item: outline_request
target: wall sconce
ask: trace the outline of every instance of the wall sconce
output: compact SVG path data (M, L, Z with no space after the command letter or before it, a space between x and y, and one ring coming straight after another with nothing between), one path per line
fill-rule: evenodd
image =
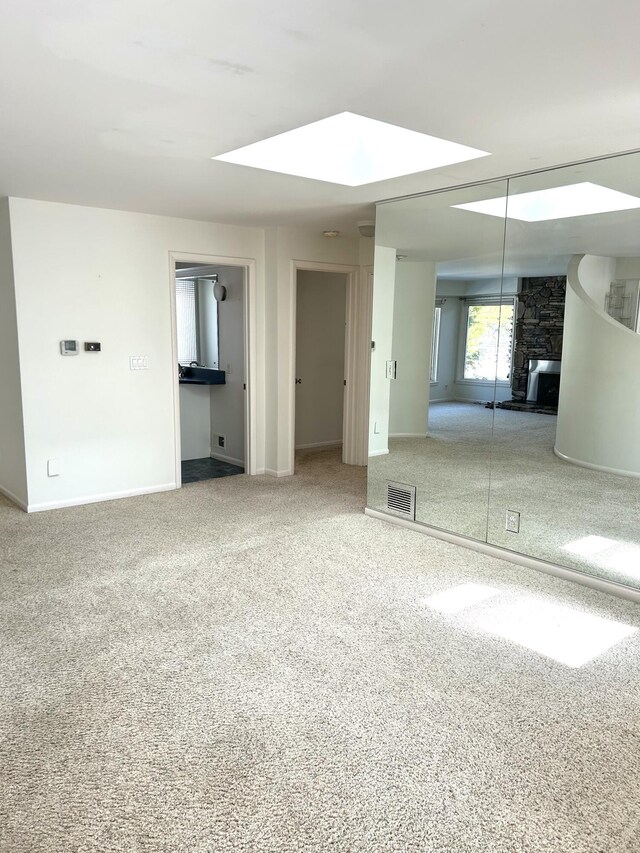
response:
M218 281L218 277L216 274L213 278L213 291L214 297L217 302L221 302L226 300L227 294L227 288L222 284Z

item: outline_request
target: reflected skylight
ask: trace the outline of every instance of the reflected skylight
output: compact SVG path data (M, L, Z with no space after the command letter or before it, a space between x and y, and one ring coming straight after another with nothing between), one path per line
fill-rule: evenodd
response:
M617 571L631 576L635 578L640 578L640 548L637 544L623 541L618 541L608 538L595 535L589 535L564 545L563 549L573 554L589 558L598 567L612 571Z
M511 195L503 197L456 205L452 207L504 218L506 202L506 218L532 222L551 220L640 208L640 198L589 182L583 182L576 184L549 189Z
M350 186L357 186L424 171L485 156L487 152L348 112L344 112L211 158L231 163Z
M537 600L523 598L504 607L492 608L491 614L482 616L475 624L481 629L539 653L570 667L580 667L602 654L616 644L637 631L635 627L594 615L573 610L565 606Z
M432 609L445 613L453 613L474 605L498 594L499 590L482 584L467 583L448 589L424 599L423 603Z

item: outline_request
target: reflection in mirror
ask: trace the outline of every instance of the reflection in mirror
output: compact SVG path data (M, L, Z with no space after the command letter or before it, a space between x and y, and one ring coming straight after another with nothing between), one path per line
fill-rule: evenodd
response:
M548 171L491 183L381 204L377 212L374 287L369 479L369 507L629 586L640 588L640 384L640 154L630 154Z
M176 281L176 307L178 363L184 366L194 365L218 369L219 365L218 340L218 303L214 294L214 284L219 280L220 268L209 265L199 266L186 262L177 262L175 271Z
M640 155L629 155L510 180L506 231L505 274L519 279L511 400L496 407L491 479L488 541L519 552L633 586L640 586L640 441L640 416L638 294L640 275ZM519 533L504 529L508 510L519 513Z
M480 216L455 205L503 198L506 194L506 181L380 205L377 212L374 296L369 477L369 506L478 539L486 539L493 412L492 401L508 397L516 278L502 287L503 222L494 217ZM415 487L415 504L397 497L404 486Z

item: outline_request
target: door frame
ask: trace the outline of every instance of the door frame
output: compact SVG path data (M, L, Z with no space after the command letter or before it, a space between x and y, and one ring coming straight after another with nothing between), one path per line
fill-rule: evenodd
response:
M291 350L289 377L289 473L293 474L295 470L295 381L297 338L297 271L310 271L346 274L345 351L344 377L346 382L343 410L342 463L362 465L366 464L366 448L363 456L361 430L364 421L361 410L366 409L368 394L368 375L366 371L366 360L361 357L362 336L358 327L363 321L359 298L361 277L360 266L296 260L292 260L290 268L290 292L291 296L289 309ZM367 345L371 334L367 331Z
M171 316L171 343L173 378L174 445L176 488L182 488L181 469L181 440L180 417L179 379L176 366L178 362L175 269L176 262L187 262L194 261L202 265L224 265L244 268L243 297L244 357L244 382L245 386L244 413L245 472L250 475L255 475L257 439L256 433L257 415L257 386L255 371L257 362L256 353L256 296L255 292L256 270L256 261L252 258L243 258L205 254L194 252L179 252L169 251L170 312Z

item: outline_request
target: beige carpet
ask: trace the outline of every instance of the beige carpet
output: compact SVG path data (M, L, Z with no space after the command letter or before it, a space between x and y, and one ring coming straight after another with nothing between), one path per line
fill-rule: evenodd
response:
M175 492L29 516L0 503L1 604L0 707L0 850L4 853L249 853L433 851L523 853L635 853L638 849L638 791L640 787L640 632L635 632L577 669L503 637L505 616L559 606L570 617L638 628L640 609L628 603L364 517L364 471L340 465L334 450L303 456L297 477L278 480L240 476L196 484ZM425 597L467 583L491 585L494 597L450 615L430 608Z
M382 509L386 499L386 481L395 480L417 486L417 521L634 587L640 586L640 479L604 473L564 462L553 453L557 418L548 415L501 410L492 411L476 404L437 403L430 406L430 434L428 438L390 439L390 454L370 459L369 506ZM505 517L507 508L521 512L521 527L518 535L505 531Z

